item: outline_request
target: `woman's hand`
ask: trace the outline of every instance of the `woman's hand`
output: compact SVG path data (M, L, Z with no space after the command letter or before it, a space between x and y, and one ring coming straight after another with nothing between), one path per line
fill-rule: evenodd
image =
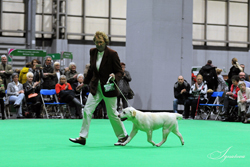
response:
M21 94L19 93L24 93L24 90L21 90L17 93Z
M115 75L116 74L112 73L108 76L112 76L111 80L114 81L115 79Z

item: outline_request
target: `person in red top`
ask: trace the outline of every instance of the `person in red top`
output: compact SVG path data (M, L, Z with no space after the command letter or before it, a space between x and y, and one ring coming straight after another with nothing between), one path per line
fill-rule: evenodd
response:
M237 105L237 94L240 89L238 86L239 81L240 79L238 75L234 75L231 80L233 84L231 85L230 92L227 92L225 97L224 100L224 109L222 113L220 115L222 116L222 120L224 121L228 120L228 118L229 106L233 106Z
M84 107L76 97L75 99L75 95L73 90L72 89L71 85L68 83L67 82L66 77L65 75L61 75L60 78L60 83L57 83L55 87L56 93L59 97L59 101L63 103L67 103L71 106L77 105L78 106L82 108Z

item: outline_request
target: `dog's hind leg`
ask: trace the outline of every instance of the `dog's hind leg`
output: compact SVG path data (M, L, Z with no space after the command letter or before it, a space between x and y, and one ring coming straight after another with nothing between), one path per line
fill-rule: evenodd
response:
M130 135L127 140L123 143L121 144L124 146L131 141L133 137L137 134L138 130L135 126L134 124L133 127L133 128L130 134Z
M152 130L148 130L150 131L147 131L147 141L153 145L154 147L156 145L154 141L152 141Z
M181 141L182 145L184 145L184 140L181 134L178 129L178 125L172 132L176 135L178 136Z
M155 145L158 147L159 147L164 143L165 143L170 132L169 128L165 129L164 127L162 130L163 134L163 138L161 142Z

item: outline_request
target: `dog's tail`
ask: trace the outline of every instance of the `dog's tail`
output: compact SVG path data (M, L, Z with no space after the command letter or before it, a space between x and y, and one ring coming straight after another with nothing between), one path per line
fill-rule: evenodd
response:
M183 116L181 114L175 113L176 117L176 119L181 120L182 120Z

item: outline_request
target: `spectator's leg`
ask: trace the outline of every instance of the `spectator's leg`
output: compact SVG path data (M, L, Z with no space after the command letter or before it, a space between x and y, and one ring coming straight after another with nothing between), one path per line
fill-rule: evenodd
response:
M123 109L127 108L128 106L128 104L125 98L123 97L122 96Z
M178 99L174 99L173 104L173 112L176 113L177 113L178 101Z
M183 116L187 119L189 116L190 110L191 100L187 99L185 102L184 106L185 112L184 111L185 116Z

